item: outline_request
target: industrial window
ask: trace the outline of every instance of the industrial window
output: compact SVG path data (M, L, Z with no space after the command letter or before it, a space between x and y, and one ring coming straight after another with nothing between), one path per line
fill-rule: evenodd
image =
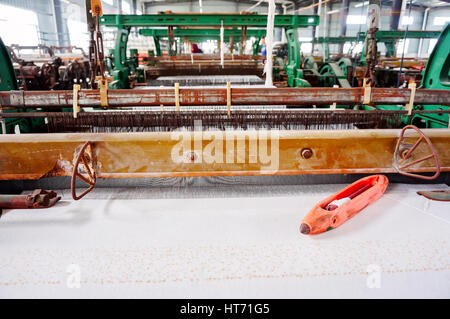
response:
M85 22L83 22L75 20L67 20L67 24L70 38L71 45L81 47L86 50L88 49L89 41L89 35L87 30L87 26Z
M363 44L361 43L353 44L355 43L345 43L343 49L344 52L346 53L352 50L352 54L356 54L361 53L363 48Z
M111 6L114 6L114 0L103 0L103 2Z
M450 22L450 17L435 17L434 20L433 24L437 26L442 26L446 24L448 22Z
M404 45L404 40L400 40L398 43L397 52L397 56L402 56L402 55L404 51L405 55L409 52L408 51L410 41L408 38L406 41L406 45Z
M39 44L39 34L38 19L36 13L30 10L22 9L0 4L0 30L9 30L6 32L2 32L1 35L2 39L6 45L16 44L23 45L35 45Z
M299 39L300 45L300 49L302 53L311 53L312 51L312 37L300 37Z
M130 14L131 12L131 8L130 3L126 1L122 1L122 10L124 14Z
M366 23L367 17L362 15L348 15L347 18L347 24L351 25L355 25L364 24Z
M428 50L428 51L429 56L432 52L433 51L438 39L430 39Z
M401 25L412 25L414 21L414 17L412 16L403 16L401 20Z

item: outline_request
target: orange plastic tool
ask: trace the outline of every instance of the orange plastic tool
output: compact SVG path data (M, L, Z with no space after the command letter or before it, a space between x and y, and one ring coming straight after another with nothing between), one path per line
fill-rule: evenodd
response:
M336 228L358 213L367 206L374 202L384 194L389 182L387 177L383 175L373 175L361 179L348 186L318 203L306 216L303 220L300 226L300 233L307 235L311 235L318 234Z

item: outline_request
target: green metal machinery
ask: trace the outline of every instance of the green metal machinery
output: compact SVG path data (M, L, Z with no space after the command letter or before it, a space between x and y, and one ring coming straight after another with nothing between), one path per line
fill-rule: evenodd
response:
M314 57L308 56L302 59L301 54L296 53L293 55L289 54L289 61L286 67L287 70L291 68L288 73L288 80L289 86L299 86L295 84L300 82L301 86L309 86L304 81L312 82L312 86L318 86L331 87L335 85L346 88L351 87L352 72L354 68L360 66L365 67L366 63L364 57L364 49L358 61L354 62L349 58L345 57L333 62L330 56L329 45L333 44L352 43L355 45L365 40L367 33L362 31L355 37L319 37L314 39L312 43L323 45L324 57L320 63L314 59ZM386 58L395 56L396 42L400 39L417 39L429 39L438 38L442 32L439 31L377 31L376 37L377 42L384 43L386 47ZM296 48L298 53L300 50L301 41L297 44L289 44L289 47ZM290 41L295 42L295 39ZM299 68L294 70L294 67ZM288 37L288 44L290 40Z
M440 36L428 60L426 67L424 71L420 88L427 89L450 90L450 24L447 24ZM449 128L449 114L441 113L425 113L421 114L414 114L411 119L405 116L404 120L405 124L409 122L419 127L434 128ZM417 110L433 111L438 110L448 110L449 106L433 105L419 105L414 108ZM397 110L402 108L400 107L389 105L391 106L377 106L378 109L385 110Z
M18 82L16 76L12 62L11 57L8 51L1 38L0 39L0 91L17 91L17 98L20 98L20 94ZM44 120L39 118L8 118L3 120L2 126L6 129L6 133L14 133L16 127L18 127L20 131L26 133L34 131L40 131L42 125L44 124ZM0 107L0 112L10 112L7 110L2 110ZM0 135L2 132L3 128L0 126ZM30 111L28 110L21 110L24 111Z
M175 27L221 27L219 26L241 28L241 32L248 27L264 29L267 25L267 15L245 14L149 14L145 15L105 15L101 17L100 22L101 25L117 28L116 42L114 52L113 73L114 81L111 85L112 88L130 88L129 76L132 74L130 64L135 63L127 57L127 43L131 28L144 28L167 27L175 32ZM302 27L317 26L319 23L319 17L312 15L276 15L274 21L274 26L283 28L288 32ZM258 49L256 44L253 49Z

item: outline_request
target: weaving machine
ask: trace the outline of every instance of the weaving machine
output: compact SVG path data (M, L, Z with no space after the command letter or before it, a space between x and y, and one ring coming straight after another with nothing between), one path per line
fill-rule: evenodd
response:
M254 43L253 56L258 51L259 39L264 35L264 29L267 25L267 16L254 14L170 14L130 15L104 15L100 20L101 25L118 28L115 47L113 51L113 68L112 72L114 80L110 87L117 88L130 88L130 77L136 61L127 57L127 47L128 37L132 28L140 28L140 35L151 36L155 39L156 57L150 59L151 64L146 73L151 77L159 75L200 74L243 74L241 69L239 73L236 64L241 68L245 67L244 71L262 75L261 57L243 55L243 49L247 38L254 37L258 38ZM220 65L220 56L194 56L176 56L177 48L174 45L180 37L187 37L194 41L200 37L217 39L220 34L219 26L224 28L223 35L224 42L235 38L241 40L240 54L235 56L225 56L223 69ZM287 15L275 15L274 26L290 30L319 25L319 16ZM169 40L168 58L161 57L161 51L159 45L160 39L167 36ZM168 29L148 29L148 28L164 27Z
M400 88L377 88L369 85L362 88L261 88L251 87L233 88L229 83L222 88L184 88L177 85L169 88L109 89L101 85L99 89L54 91L19 91L15 85L14 72L0 73L0 101L3 132L11 132L7 121L29 121L37 118L46 120L41 128L49 134L0 135L0 180L34 180L48 177L71 176L72 197L78 200L93 189L98 178L176 177L219 176L398 173L408 176L431 180L450 170L450 132L447 128L450 100L447 80L441 76L449 71L450 51L447 51L446 62L439 73L432 70L434 63L428 65L424 80L431 85L443 85L432 89ZM266 23L267 17L256 15L175 15L104 16L99 19L104 25L118 25L118 37L115 59L115 78L117 85L129 85L126 61L126 41L131 26L174 25L201 25L222 23L229 26L250 25L260 26ZM297 27L303 25L315 25L318 21L316 16L287 16L277 15L274 25L286 26ZM418 117L441 116L441 128L421 130L408 124ZM86 183L89 187L79 195L76 190L78 178ZM391 106L396 109L377 109L378 105Z
M85 88L89 87L89 63L83 49L76 47L61 47L40 45L36 46L22 46L14 44L6 48L12 60L16 76L19 82L19 86L25 90L47 90L72 89L74 84L80 84ZM24 50L28 54L23 54ZM77 49L79 53L74 52Z
M322 45L323 57L313 56L297 57L291 53L286 58L286 62L280 60L281 64L290 69L287 78L289 85L299 87L312 85L313 86L330 87L337 85L341 87L362 86L364 77L364 72L367 65L364 55L367 43L365 43L361 55L352 56L352 52L356 45L364 41L367 37L367 32L361 32L355 37L321 37L315 38L312 43ZM384 87L397 87L398 74L401 73L401 84L412 80L420 84L423 69L428 59L408 58L396 58L396 47L398 39L432 39L439 38L441 31L389 31L381 30L376 32L376 42L385 44L386 53L383 58L378 58L377 66L375 70L377 86ZM331 56L329 45L342 45L349 42L352 46L347 54ZM301 43L297 37L291 37L287 44L292 52L301 52Z

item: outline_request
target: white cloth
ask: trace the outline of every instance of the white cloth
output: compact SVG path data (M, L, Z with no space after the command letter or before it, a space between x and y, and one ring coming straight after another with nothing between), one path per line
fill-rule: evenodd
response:
M80 201L72 201L69 189L62 192L62 201L52 208L39 210L6 210L0 220L0 298L92 298L96 297L147 298L376 298L448 298L450 269L450 216L447 202L431 201L415 193L419 190L449 190L447 185L420 185L390 184L382 197L339 227L317 236L304 236L299 233L300 220L320 201L348 185L273 185L181 187L97 188ZM76 278L77 268L81 279L80 288L68 288L67 282ZM370 288L376 286L377 268L379 272L379 288Z

